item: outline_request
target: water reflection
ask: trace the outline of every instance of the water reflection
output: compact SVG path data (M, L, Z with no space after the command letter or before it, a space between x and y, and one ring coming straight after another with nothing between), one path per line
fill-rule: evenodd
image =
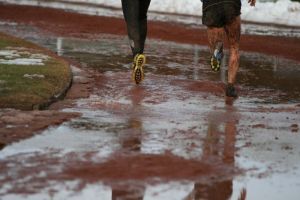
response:
M147 127L147 122L143 117L143 107L142 103L149 85L145 84L145 88L133 86L129 92L123 86L127 84L127 78L121 79L119 75L117 81L124 81L121 85L115 84L119 87L107 87L108 96L100 96L100 102L105 103L113 98L117 104L121 104L120 99L129 94L131 102L132 109L125 109L126 115L125 123L115 120L116 115L102 114L98 118L93 115L83 119L83 123L73 127L67 132L63 129L58 129L51 139L49 132L43 135L45 143L34 141L27 146L35 146L40 143L47 153L51 148L66 149L71 148L76 154L82 149L86 151L94 151L96 147L94 141L105 141L99 145L103 149L108 144L114 145L115 137L121 147L120 153L136 155L141 153L141 145L144 132ZM275 57L264 56L259 54L248 54L244 52L240 74L240 82L244 88L248 87L255 93L254 97L260 96L265 99L269 96L277 98L277 101L283 101L284 97L299 100L299 75L298 64ZM292 162L298 163L296 158L299 154L298 145L299 138L296 134L290 135L286 134L290 129L291 123L297 123L298 115L289 113L281 114L257 113L253 114L246 110L243 114L247 116L242 123L244 132L251 136L258 133L250 140L259 145L252 145L259 150L252 151L251 158L261 157L264 163L266 159L272 159L269 153L271 148L257 148L269 144L278 144L279 148L274 150L273 160L281 151L284 159L276 159L281 163L287 163L290 167ZM149 52L150 56L147 72L168 79L169 77L179 79L189 79L219 80L219 74L211 73L205 59L206 51L200 46L194 46L154 41L150 42ZM127 45L122 38L118 37L111 38L99 37L98 40L91 41L65 38L59 38L50 42L57 51L82 63L82 65L102 74L109 74L106 72L128 72L130 65L126 65L126 51L123 47ZM207 131L202 129L195 129L200 136L205 135L201 160L214 160L220 165L230 168L234 168L238 158L234 157L237 129L239 122L238 112L234 106L227 106L225 111L220 107L216 107L221 112L211 112L208 118ZM228 199L235 190L232 178L223 176L218 180L192 183L192 187L187 193L186 199ZM254 194L260 199L267 191L273 200L272 192L276 193L276 188L282 188L282 184L274 187L271 183L279 183L286 180L290 185L285 184L284 192L282 196L288 196L289 194L298 195L297 184L299 180L295 178L294 171L280 164L278 169L288 171L287 175L279 176L273 180L259 179L261 183L260 187L248 186L247 190L241 189L236 196L241 200ZM163 89L172 88L170 84L157 79L161 82L152 82L159 97L168 92L171 98L166 100L167 104L161 105L162 110L156 113L164 116L164 110L176 109L176 105L184 105L175 118L175 122L182 120L181 114L191 116L188 98L181 101L183 103L174 105L173 101L181 91L173 92L180 87L173 87L172 93ZM119 187L112 186L112 199L146 199L148 187L145 182L137 186L133 183L125 181L127 186ZM282 89L287 94L279 99L275 94L256 92L265 88L275 90ZM285 154L286 149L281 149L281 144L290 143L295 141L293 157ZM214 97L210 104L200 98L199 107L208 107L216 105L220 99ZM74 147L63 143L57 146L57 137L64 138L75 143ZM167 128L173 124L167 119L161 119L165 123L163 128ZM12 148L13 154L17 154L27 149L20 145L21 151L16 151ZM270 189L266 191L261 189L261 185L267 185ZM249 155L249 148L238 154ZM203 114L197 109L193 114L199 116ZM171 192L178 194L178 190L175 186ZM93 114L95 107L86 108ZM180 150L180 144L174 142L174 146ZM263 128L264 124L270 125L271 129ZM274 142L274 134L281 137ZM110 149L108 155L120 146ZM254 125L259 125L258 129L250 129ZM19 175L14 177L15 180L23 178ZM75 111L86 112L77 107ZM50 40L39 39L40 43ZM98 110L107 108L99 105ZM108 118L107 123L99 121ZM243 101L240 106L248 106ZM123 112L117 116L123 118ZM103 94L103 87L98 88ZM109 82L108 86L115 86ZM206 117L201 119L205 123ZM292 122L289 118L296 118ZM149 198L156 199L155 195ZM85 124L91 125L83 128ZM258 135L268 136L263 138ZM167 144L167 140L161 142ZM149 110L154 108L148 106ZM183 128L185 132L188 128ZM265 138L266 142L261 142ZM158 187L163 188L160 184Z
M241 96L255 97L261 99L262 102L270 103L287 103L300 101L300 79L298 78L300 74L299 64L290 60L278 58L277 56L268 56L260 54L241 52L241 63L240 70L238 74L238 83L241 87ZM215 73L211 72L207 59L209 58L209 53L206 48L198 45L177 44L152 40L146 53L148 56L148 63L146 67L146 74L151 74L161 76L167 76L195 80L205 80L226 82L227 76L227 59L225 54L220 73ZM60 55L74 59L80 62L82 66L86 66L100 73L130 71L130 60L126 56L128 52L126 41L123 37L108 36L91 41L81 39L57 38L55 47L55 51Z
M265 103L288 103L299 102L300 92L300 83L299 74L300 76L299 64L290 60L285 59L281 59L275 56L266 56L258 54L242 53L241 56L241 67L240 71L238 75L239 84L246 90L248 90L248 94L256 96L257 98L261 98Z
M235 147L237 131L237 127L239 122L239 114L235 107L231 105L226 105L225 110L221 112L211 112L208 117L208 122L207 133L202 147L203 151L202 155L199 159L203 161L210 161L224 167L224 169L235 169L235 153L236 149ZM143 120L140 114L143 106L139 103L143 100L144 94L144 89L136 87L132 89L131 98L133 109L128 120L128 131L121 138L122 149L120 151L127 154L133 153L134 154L142 154L141 150L142 136L144 131L143 128ZM184 200L226 200L231 198L234 190L233 185L233 176L227 174L224 170L224 177L219 177L217 180L205 182L195 182L192 191L185 196ZM144 199L147 188L146 183L138 184L134 181L127 183L126 187L117 187L111 186L112 190L112 200L140 200ZM248 192L243 187L237 200L245 200ZM150 199L156 199L153 195Z
M220 163L220 165L225 166L231 168L235 168L235 146L237 130L238 120L238 115L233 106L226 106L226 109L224 113L214 112L209 115L208 131L203 145L203 151L202 160L212 160L215 162ZM233 178L228 178L220 177L221 181L217 181L212 183L203 184L205 183L195 183L194 189L190 195L185 200L225 200L229 199L232 195L233 191ZM240 194L239 200L243 200L246 199L246 191L247 190L243 189Z
M56 47L56 51L58 56L62 56L63 54L63 38L62 37L58 37L57 40Z
M127 131L124 132L121 137L121 147L120 152L127 154L132 154L141 153L141 147L143 131L143 125L141 115L142 106L141 103L145 96L145 92L143 87L133 87L130 92L131 96L130 95L132 106L132 110L129 115ZM124 187L120 189L119 187L112 187L112 200L140 200L144 199L144 196L146 188L143 184L138 186L129 184Z
M110 71L130 70L130 68L125 55L128 55L128 49L127 40L123 37L107 35L93 36L93 40L68 38L52 38L41 33L36 28L26 25L17 24L11 25L5 23L0 26L1 32L6 32L34 42L58 52L59 55L63 54L65 56L79 61L83 66L87 66L103 73ZM277 57L260 54L241 52L241 65L238 77L238 84L242 86L241 96L253 97L257 97L266 103L298 103L300 100L300 81L299 77L300 73L299 67L299 63ZM222 81L225 81L226 67L222 67L221 73L212 73L207 62L209 55L207 48L202 46L181 44L152 40L148 42L147 52L149 63L148 63L146 72L157 75L171 75L186 79L201 80L220 81L220 75ZM263 25L253 24L246 24L244 32L261 32L262 34L289 35L293 35L293 37L299 37L299 29L273 26L267 27Z

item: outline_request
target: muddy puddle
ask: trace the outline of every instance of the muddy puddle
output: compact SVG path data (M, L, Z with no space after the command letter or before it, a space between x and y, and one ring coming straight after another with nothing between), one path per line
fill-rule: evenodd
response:
M76 100L75 106L64 111L81 112L82 116L60 126L47 129L41 134L5 147L0 152L0 199L122 199L168 199L172 200L205 199L213 200L218 199L298 199L300 183L300 137L299 133L300 111L299 79L300 67L296 62L266 55L242 52L238 81L240 98L230 104L225 104L224 83L226 79L226 64L219 73L211 72L207 60L209 56L207 47L181 44L153 40L149 40L147 46L148 63L146 67L146 78L142 85L136 87L130 79L130 61L128 43L126 37L107 35L98 35L88 40L40 35L32 30L22 37L52 49L60 55L77 61L92 74L95 81L92 94L87 98ZM10 32L19 32L15 29Z
M238 83L241 87L242 97L252 97L262 102L275 104L282 103L297 103L300 99L300 72L299 63L275 56L271 56L255 53L241 52L241 65L238 77ZM221 73L213 73L208 66L208 61L210 56L207 47L196 45L180 45L173 43L160 41L150 40L147 47L148 62L147 71L150 75L161 76L169 76L175 80L192 81L202 81L225 82L227 73L228 51L223 61L224 63ZM59 47L57 51L66 56L78 60L85 65L92 68L98 72L102 73L127 72L130 68L130 59L128 55L127 38L118 39L111 36L106 36L107 38L100 41L94 41L88 42L83 40L75 39L71 40L62 38L57 39L56 46ZM111 40L114 40L115 45L111 46ZM66 46L64 50L62 46L62 43ZM77 49L79 45L81 49Z

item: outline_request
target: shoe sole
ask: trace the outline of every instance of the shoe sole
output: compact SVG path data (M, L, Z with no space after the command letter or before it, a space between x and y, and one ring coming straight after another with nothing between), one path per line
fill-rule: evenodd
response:
M211 63L211 68L214 72L218 72L220 69L221 63L222 62L218 60L213 57L211 59L210 65Z
M143 67L145 63L145 56L143 55L138 55L138 56L134 62L137 62L137 60L142 59L143 59L143 63L142 61L141 64L136 64L136 66L134 68L132 76L133 81L137 84L139 84L143 81L144 77L144 74Z
M142 78L143 80L142 75L141 69L137 68L134 73L134 80L136 84L140 84L138 83L142 82Z

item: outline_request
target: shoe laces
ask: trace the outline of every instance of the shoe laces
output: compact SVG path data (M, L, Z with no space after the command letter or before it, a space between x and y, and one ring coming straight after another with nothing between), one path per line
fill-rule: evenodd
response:
M143 57L139 57L137 61L137 63L140 67L142 65L144 61Z

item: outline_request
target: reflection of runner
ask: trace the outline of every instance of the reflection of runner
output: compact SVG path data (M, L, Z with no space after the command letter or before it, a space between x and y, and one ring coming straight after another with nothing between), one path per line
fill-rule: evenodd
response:
M226 117L227 121L225 123L225 128L224 132L220 131L219 124L210 123L206 139L204 143L203 154L202 159L207 160L211 158L216 158L222 163L230 167L234 167L235 140L236 132L236 125L237 121L234 113L231 115ZM233 192L233 188L232 179L228 179L230 180L225 180L211 184L205 184L195 183L195 200L201 199L216 200L222 200L229 199ZM215 118L224 117L216 115L216 116L212 115L210 121L215 122ZM224 135L224 139L222 138Z
M141 140L143 132L143 123L140 117L140 106L139 106L142 101L144 96L145 96L143 87L134 87L131 92L131 96L132 108L133 108L132 112L129 116L128 123L128 131L123 132L121 143L121 151L123 151L127 154L133 153L140 153L141 149L141 145L142 141ZM145 186L143 185L139 186L133 185L129 182L127 186L123 188L112 188L112 200L143 200L145 193Z
M236 112L227 111L227 113L214 113L209 116L209 125L207 135L203 145L203 149L202 160L212 160L216 161L223 166L231 167L234 168L235 162L235 145L237 129L238 117ZM185 200L200 200L204 199L209 200L225 200L230 198L233 192L233 182L232 178L210 183L195 183L194 189L190 195L185 198ZM239 200L246 200L246 191L247 190L243 189L240 194ZM221 126L224 124L224 127ZM217 124L214 122L218 122Z
M143 53L144 49L144 46L147 34L147 13L149 5L151 0L122 0L122 5L124 17L127 24L127 29L131 47L134 59L132 69L133 67L132 78L137 85L143 80L144 76L143 66L145 65L146 59Z
M236 75L239 67L239 45L240 41L241 21L240 17L241 5L241 0L203 0L203 19L202 17L203 24L207 26L208 38L209 43L212 55L211 60L211 67L213 71L219 71L223 54L223 46L224 30L229 42L230 49L230 53L228 75L228 83L226 87L226 96L231 97L237 97L237 93L235 89L234 84L236 79ZM248 0L251 6L255 6L256 0Z

